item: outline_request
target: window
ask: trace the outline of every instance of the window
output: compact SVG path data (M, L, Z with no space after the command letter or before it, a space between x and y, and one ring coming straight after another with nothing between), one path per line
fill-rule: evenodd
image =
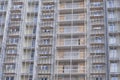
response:
M116 42L116 37L112 35L112 36L109 37L109 44L115 44Z
M65 39L64 41L64 45L71 45L71 40L69 39Z
M65 6L67 8L72 8L72 5L71 7L72 3L66 3Z
M109 26L109 31L115 31L115 23L110 23Z
M43 42L45 44L49 44L50 43L50 39L44 39Z
M32 76L29 76L29 80L32 80Z
M102 65L94 65L93 68L97 70L102 70L104 66Z
M65 20L71 20L72 19L72 15L71 14L67 14L66 16L65 14Z
M44 65L45 66L41 66L40 69L41 70L48 70L48 66Z
M36 32L36 26L34 26L33 30L33 34L37 33Z
M32 47L36 46L35 45L35 39L32 39Z
M115 6L114 5L114 0L109 0L108 2L108 6L111 7Z
M96 77L96 79L94 80L103 80L102 77Z
M114 18L115 16L114 15L114 11L110 11L109 14L109 18Z
M64 72L65 73L69 73L70 71L70 66L69 65L65 65L63 66Z
M73 31L74 33L79 31L79 27L78 26L74 26L72 29L72 33ZM81 26L81 28L82 28L82 27ZM70 32L70 31L69 30L69 32Z
M14 80L14 77L9 76L11 77L6 77L6 79L4 80Z
M117 63L111 63L110 66L110 72L117 72L118 70L118 68Z
M95 37L95 42L102 42L102 37Z
M111 77L111 80L118 80L118 77Z
M33 71L33 64L30 64L29 69L30 73L34 72Z
M71 28L69 27L64 27L64 33L70 33L71 32Z
M35 51L33 50L32 49L31 55L31 59L34 59L34 55Z
M40 80L48 80L46 77L44 78L40 78Z
M74 58L75 59L79 57L79 53L77 52L71 52L73 53L69 52L65 52L64 54L64 58L71 59L69 58Z
M110 49L109 57L112 58L116 58L117 56L117 50L115 49Z
M7 65L5 66L6 70L15 70L15 65Z

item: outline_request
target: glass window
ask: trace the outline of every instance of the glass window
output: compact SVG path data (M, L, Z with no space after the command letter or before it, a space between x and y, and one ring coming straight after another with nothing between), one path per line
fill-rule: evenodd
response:
M117 56L117 50L115 49L110 49L110 53L109 54L110 58L116 58Z
M118 70L117 63L111 63L110 66L110 72L117 72Z
M110 11L109 14L109 18L114 18L115 16L114 15L114 11Z
M111 80L118 80L118 77L111 77Z
M115 44L116 42L116 37L114 36L110 36L109 39L109 44Z
M64 27L64 33L70 33L71 32L71 28L69 27Z
M115 24L114 23L110 23L109 26L109 31L115 31Z
M102 77L96 77L96 79L94 80L102 80Z
M65 39L64 41L64 45L71 45L71 40L69 39Z
M109 0L108 3L109 7L113 7L114 3L114 0Z

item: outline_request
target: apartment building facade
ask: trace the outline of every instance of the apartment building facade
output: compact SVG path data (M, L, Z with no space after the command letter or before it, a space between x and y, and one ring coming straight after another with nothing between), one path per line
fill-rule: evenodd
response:
M120 53L120 18L120 0L0 0L0 80L120 80L120 70L119 68L120 64L120 57L119 59Z

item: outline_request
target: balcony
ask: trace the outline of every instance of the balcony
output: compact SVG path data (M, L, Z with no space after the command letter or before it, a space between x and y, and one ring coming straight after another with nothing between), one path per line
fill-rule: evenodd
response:
M54 4L56 2L53 0L43 0L42 3L45 4Z
M45 40L41 40L39 44L41 46L52 46L53 42L52 44L52 40L48 39L43 39Z
M59 42L57 42L57 49L71 49L71 47L74 48L79 48L77 49L82 48L86 48L86 46L85 39L76 39L72 40L67 39L63 40L59 40Z
M94 64L105 64L106 62L105 58L103 57L92 57L92 61L90 61Z
M94 75L105 75L106 73L106 69L104 68L97 69L93 68L94 69L90 69L90 73Z
M40 24L42 29L53 29L54 26L54 22L43 22Z
M16 42L8 41L7 43L8 47L9 45L12 46L17 46L18 44L18 42Z
M51 59L39 59L38 61L38 65L48 64L52 64Z
M70 67L72 68L65 68L64 66L62 67L56 67L56 75L85 75L85 67L75 66Z
M17 52L18 51L13 52L7 51L7 53L6 51L7 55L14 56L18 55Z
M98 47L100 48L91 48L89 52L90 52L91 56L93 54L97 54L101 55L101 54L105 55L105 51L104 47L102 48Z
M46 37L52 37L53 36L53 32L52 31L50 32L41 32L40 36L43 38Z
M22 21L11 21L8 26L8 27L15 28L16 27L20 27L22 23L20 22Z
M17 73L15 69L8 69L10 70L6 69L5 69L3 73L6 74L16 74Z
M5 19L0 19L0 25L5 25Z
M54 20L54 16L52 15L44 15L46 16L42 15L41 18L43 21L53 21Z
M43 52L41 52L41 49L38 54L41 56L51 56L52 55L52 51L48 51L47 53Z
M13 64L16 63L16 57L7 57L4 62L6 64L11 64L9 63Z
M92 45L104 45L105 41L104 39L100 40L91 40L90 43Z
M91 30L90 34L93 35L104 35L105 34L104 29L99 29L101 30Z
M33 63L34 58L28 57L23 57L22 61L24 62Z
M25 70L21 72L22 77L23 76L27 75L28 76L32 76L33 75L33 71L32 71L25 69L23 69Z
M4 13L5 14L7 10L6 6L4 7L0 7L0 13Z
M64 62L67 61L69 62L70 60L75 61L83 61L84 62L86 58L85 59L85 55L84 54L86 53L75 53L71 52L73 53L69 52L68 54L64 53L58 53L58 56L56 56L56 60Z
M21 13L23 9L22 8L12 7L11 10L12 13Z
M80 35L84 36L85 34L85 27L87 26L81 26L83 27L79 26L72 26L74 27L66 26L68 27L64 26L60 26L59 28L58 26L57 34L60 36L80 36Z
M24 0L12 0L13 2L13 4L18 5L23 5L24 4Z
M9 32L9 36L14 36L19 37L20 33L19 31L15 32Z
M24 47L25 50L34 50L35 49L35 45L28 45L30 46L26 45Z
M31 38L35 38L36 34L34 33L25 33L25 37Z
M66 14L68 15L63 15L59 17L61 19L58 20L60 25L73 24L71 23L76 24L84 24L86 22L86 18L84 14L84 16L76 15L74 15L70 14L72 15Z
M22 20L22 19L21 15L13 16L12 14L10 18L12 22L13 21L18 21Z
M101 26L99 25L104 26L104 20L99 20L101 21L94 20L96 21L91 21L91 25L94 26Z
M48 70L40 70L38 71L38 75L50 75L51 74L51 70L50 69Z
M112 62L116 62L120 61L120 59L117 55L117 57L113 56L108 58L110 59L109 60Z
M43 6L41 10L42 10L43 13L46 12L44 13L48 12L52 12L53 13L55 9L54 6L54 5L49 6L51 7Z
M97 10L99 11L91 11L90 18L103 18L104 16L104 12L101 10Z
M107 6L108 10L115 9L116 9L120 10L120 6L119 1L115 1L112 3L114 4L108 4ZM115 5L114 3L115 2Z
M72 5L73 4L66 6L62 4L60 4L59 8L60 14L71 13L72 13L72 11L75 13L85 12L86 10L86 5L81 4L77 5L73 5L73 8Z
M93 2L90 4L90 8L93 9L103 9L104 7L104 3L102 2Z

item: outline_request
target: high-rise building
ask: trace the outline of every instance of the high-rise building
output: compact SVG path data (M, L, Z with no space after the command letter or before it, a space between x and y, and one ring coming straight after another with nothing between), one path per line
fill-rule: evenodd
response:
M0 80L120 80L120 0L0 0Z

